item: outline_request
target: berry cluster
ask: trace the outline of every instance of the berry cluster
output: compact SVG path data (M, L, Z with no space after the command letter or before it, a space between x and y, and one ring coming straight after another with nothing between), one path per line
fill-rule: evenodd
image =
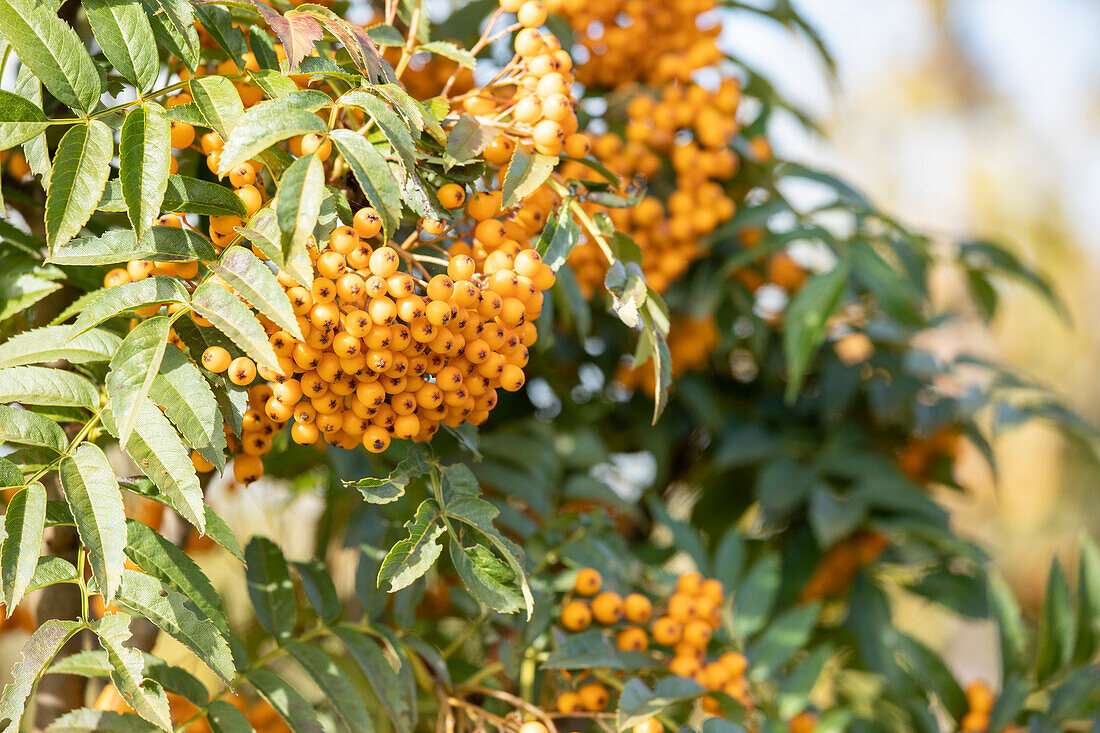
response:
M580 633L595 622L613 633L617 648L623 651L645 652L654 656L655 668L662 666L673 674L694 679L707 690L724 692L748 708L752 703L746 677L747 659L739 652L728 650L708 657L714 632L722 625L721 609L725 596L721 582L693 572L680 577L672 594L655 606L649 598L639 593L631 593L623 597L612 591L602 590L602 578L596 569L586 568L577 573L570 597L565 600L561 610L560 623L567 630ZM562 692L557 699L557 709L564 714L582 710L592 712L602 711L609 701L609 693L599 681L582 684L583 678L575 681L578 689ZM700 699L703 710L711 715L722 715L721 706L715 698L707 696Z

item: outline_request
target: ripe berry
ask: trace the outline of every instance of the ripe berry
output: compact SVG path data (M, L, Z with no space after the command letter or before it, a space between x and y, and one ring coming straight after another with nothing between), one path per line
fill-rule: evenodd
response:
M640 594L634 593L625 597L623 601L623 613L625 618L632 623L641 624L647 623L650 619L652 615L652 605L648 598Z
M518 733L549 733L547 727L542 723L538 721L528 721L521 726Z
M527 28L535 28L544 24L547 18L547 11L538 0L527 0L519 9L517 13L517 18L522 25Z
M228 372L230 380L235 384L239 386L243 386L251 384L255 380L256 374L256 364L248 357L242 356L232 360L228 367Z
M442 206L447 209L454 209L462 206L466 198L466 192L462 185L455 183L447 183L438 189L438 197Z
M562 608L561 621L563 626L569 630L575 632L584 630L591 624L592 618L592 614L587 605L580 601L571 601Z
M645 651L648 647L648 635L645 630L637 627L632 627L621 630L616 638L616 645L618 649L625 651Z
M813 733L817 722L816 716L811 711L803 711L792 717L788 723L788 727L789 733Z
M592 613L597 622L606 625L617 623L622 617L622 600L618 594L611 592L603 592L596 596L592 602Z
M232 359L230 354L225 348L218 346L213 346L206 349L203 354L201 360L204 367L214 373L221 373L226 371L230 366Z
M653 639L656 643L667 646L671 646L677 643L681 639L682 628L681 624L671 617L665 616L657 619L653 624L652 631Z
M598 712L603 710L608 705L609 697L607 690L601 684L595 683L590 683L581 687L578 691L579 698L584 709L590 712Z
M356 232L361 239L369 239L377 235L382 230L382 220L378 213L372 208L366 207L357 211L353 217L353 225Z
M237 456L233 463L233 471L234 477L239 483L246 484L251 483L263 476L264 470L262 461L258 456L243 454Z
M602 585L602 579L599 572L592 568L584 568L577 574L574 584L574 590L579 594L589 596L595 595L600 589Z
M651 717L635 725L632 730L633 733L664 733L664 726L657 718Z
M556 702L556 707L559 713L566 714L570 714L575 712L580 709L581 705L580 697L577 693L570 691L566 691L559 695Z

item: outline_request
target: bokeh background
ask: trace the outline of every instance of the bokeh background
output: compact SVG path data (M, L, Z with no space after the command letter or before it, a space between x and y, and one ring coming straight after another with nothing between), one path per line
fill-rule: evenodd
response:
M936 348L948 353L964 349L996 357L1051 386L1094 425L1100 423L1100 288L1095 287L1100 241L1100 31L1100 3L1087 0L792 0L792 4L819 32L838 66L833 80L810 43L797 31L786 31L745 11L731 11L722 36L728 50L759 68L786 98L821 122L822 136L808 132L790 116L777 116L769 132L778 156L811 162L851 180L883 208L918 229L948 240L977 236L1000 240L1052 280L1069 309L1068 324L1023 288L1008 286L1001 291L1005 311L987 330L976 319L933 335ZM1100 530L1095 490L1100 481L1095 462L1044 425L1033 424L1000 440L996 446L1001 474L996 484L976 454L965 457L956 470L967 493L944 492L960 531L983 542L1032 613L1041 601L1044 574L1055 554L1072 565L1070 550L1079 532ZM925 608L913 608L913 630L942 648L955 649L954 664L964 677L990 676L995 668L988 629L966 624L932 623ZM939 302L958 304L963 285L947 270L935 275Z

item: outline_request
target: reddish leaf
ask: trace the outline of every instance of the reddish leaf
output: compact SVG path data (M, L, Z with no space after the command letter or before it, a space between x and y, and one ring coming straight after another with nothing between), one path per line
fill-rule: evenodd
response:
M290 70L296 68L305 56L311 53L316 42L322 39L323 29L316 19L308 15L292 12L285 16L259 0L250 0L283 44Z

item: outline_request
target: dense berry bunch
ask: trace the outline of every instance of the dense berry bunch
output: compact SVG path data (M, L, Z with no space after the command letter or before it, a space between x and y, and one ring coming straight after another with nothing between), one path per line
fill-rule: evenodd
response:
M603 588L602 576L595 569L586 568L577 573L572 591L564 599L559 620L562 627L571 632L582 632L597 623L613 636L617 648L623 651L648 653L653 659L653 670L664 669L673 674L695 680L706 690L724 692L747 708L752 705L746 671L748 665L745 656L734 650L713 649L712 637L722 624L722 609L725 593L721 582L694 572L680 576L672 593L655 604L645 595L635 592L623 596ZM582 677L570 680L575 688L560 693L556 701L560 713L580 711L596 712L604 709L610 700L605 685L595 681L587 681ZM722 715L720 702L705 695L700 701L704 711L713 715Z

